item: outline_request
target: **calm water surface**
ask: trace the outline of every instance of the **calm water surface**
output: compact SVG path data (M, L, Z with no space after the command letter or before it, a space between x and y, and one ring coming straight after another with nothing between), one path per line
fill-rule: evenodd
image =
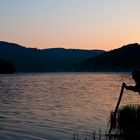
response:
M71 140L73 136L74 131L86 130L90 131L102 129L103 133L106 130L108 122L109 115L111 110L114 110L119 95L121 84L124 80L129 84L134 84L129 73L59 73L49 74L43 73L45 74L26 74L4 75L0 75L0 140ZM129 103L130 104L138 104L140 101L140 97L139 95L126 90L122 100L121 105Z

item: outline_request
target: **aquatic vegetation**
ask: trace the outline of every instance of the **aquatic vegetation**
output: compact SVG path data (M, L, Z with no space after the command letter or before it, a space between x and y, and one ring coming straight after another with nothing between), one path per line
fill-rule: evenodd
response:
M89 133L86 129L84 132L80 133L77 131L78 132L74 132L73 136L73 140L103 140L105 138L105 134L103 134L102 135L101 130L100 128L98 132L95 130L94 129L92 133L91 130Z
M116 115L116 117L114 120L114 112L111 112L109 123L110 123L110 126L113 125L112 127L114 134L118 134L126 139L127 137L127 139L131 139L132 138L136 140L136 139L140 139L140 105L126 105L120 108L119 109Z

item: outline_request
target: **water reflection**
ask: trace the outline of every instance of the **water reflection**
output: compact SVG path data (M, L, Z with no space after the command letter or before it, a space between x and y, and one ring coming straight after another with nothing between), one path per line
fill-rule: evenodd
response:
M110 111L114 109L119 95L121 84L124 81L128 83L134 82L130 79L130 75L127 73L118 73L120 74L112 73L109 74L105 73L94 73L86 74L88 73L80 74L75 73L69 74L70 73L60 74L55 74L27 74L5 75L0 75L0 139L18 139L22 137L24 139L35 139L64 140L69 139L73 136L73 132L78 129L98 130L100 127L103 130L105 130L107 126L107 122L109 115ZM140 98L138 94L135 94L129 91L126 91L122 100L122 104L130 103L130 104L139 102Z

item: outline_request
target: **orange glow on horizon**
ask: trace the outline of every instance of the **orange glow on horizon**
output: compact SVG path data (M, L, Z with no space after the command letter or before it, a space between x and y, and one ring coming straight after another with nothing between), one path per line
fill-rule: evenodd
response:
M135 1L129 0L125 1L119 0L115 1L97 0L83 0L69 1L61 0L61 2L48 0L35 0L26 1L22 2L17 0L8 0L6 1L2 1L0 5L1 12L0 13L1 22L0 27L1 33L0 38L2 41L6 41L16 43L27 47L43 49L48 48L54 48L61 47L65 48L86 49L91 50L95 49L99 49L108 51L113 49L118 48L124 45L132 43L140 43L140 19L138 14L140 11L139 7L140 1Z

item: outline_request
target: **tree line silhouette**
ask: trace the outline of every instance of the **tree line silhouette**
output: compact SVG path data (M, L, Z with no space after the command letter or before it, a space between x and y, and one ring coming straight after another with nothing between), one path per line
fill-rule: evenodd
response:
M8 61L1 59L0 60L0 74L8 74L15 73L16 69L16 68L13 62L12 61Z

